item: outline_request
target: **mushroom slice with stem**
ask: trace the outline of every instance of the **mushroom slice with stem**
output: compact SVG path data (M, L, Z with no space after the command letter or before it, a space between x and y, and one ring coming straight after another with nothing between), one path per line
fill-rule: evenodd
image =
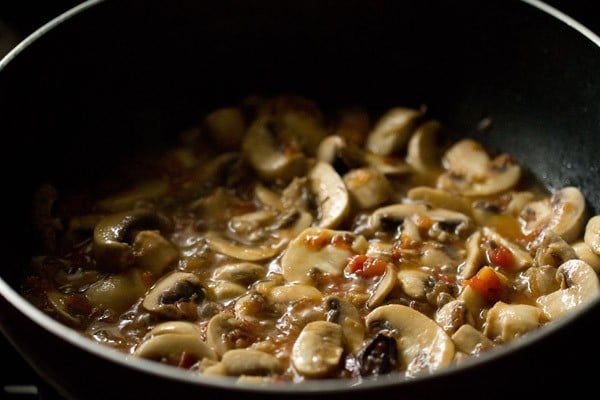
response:
M132 244L139 232L146 230L154 230L163 231L168 229L171 224L167 217L159 213L147 210L135 210L118 212L107 216L101 219L94 228L93 237L93 248L97 263L101 268L111 270L122 270L133 264L135 260Z
M591 248L596 255L600 256L600 215L596 215L587 222L585 231L584 236L584 240L587 245Z
M502 154L491 160L485 148L477 142L471 139L464 139L454 144L444 155L444 161L447 171L439 176L437 184L439 188L458 192L466 196L484 196L496 194L513 188L519 181L521 177L521 167L508 156Z
M281 265L283 276L288 282L297 281L301 283L307 283L311 281L311 274L315 269L333 275L342 275L344 268L347 264L348 258L356 254L364 254L368 247L368 243L364 236L345 231L332 230L314 227L309 227L290 242L281 259Z
M576 308L599 295L600 291L600 284L598 276L592 267L582 260L574 259L561 264L556 273L556 278L561 285L561 289L543 296L538 297L536 301L537 305L542 309L546 318L551 321L556 320L571 312Z
M205 299L205 290L202 285L200 279L192 273L176 271L165 276L155 283L146 295L142 303L142 305L146 310L160 315L164 317L173 319L184 318L187 314L180 307L185 303L189 303L199 304Z
M207 367L203 372L204 374L213 375L242 376L266 376L277 375L283 372L283 367L281 362L274 356L262 351L248 348L242 349L232 349L223 354L221 361L214 365Z
M365 319L366 324L369 329L388 330L396 339L399 351L400 368L405 369L408 376L414 376L426 372L430 373L449 365L453 360L455 352L454 344L451 339L437 323L425 315L409 307L397 303L380 306L369 313Z
M557 191L549 198L529 203L521 212L520 217L522 224L522 230L525 235L533 235L541 233L545 229L550 229L560 236L568 243L575 241L581 234L584 227L586 207L585 200L579 189L575 187L570 186L561 189ZM534 246L540 243L534 242Z
M344 351L343 346L343 331L341 326L335 323L326 321L314 321L306 324L292 347L291 359L294 367L300 375L310 378L321 378L330 376L339 369Z
M295 238L298 234L311 225L313 218L311 214L305 211L297 210L291 210L289 213L281 214L271 225L264 228L268 235L266 242L259 245L253 244L245 244L229 240L219 233L214 231L208 231L204 235L207 244L212 250L236 259L246 261L257 261L272 258L278 255L285 247L291 239Z
M345 219L350 210L350 199L348 191L344 182L337 172L327 163L318 160L308 173L311 190L315 194L320 216L317 222L317 226L324 228L335 228Z
M365 334L365 327L361 316L357 308L350 303L338 297L330 296L324 299L327 321L339 324L342 328L343 336L349 348L350 352L355 353L361 348Z
M401 107L394 107L389 110L379 118L374 127L367 137L365 144L366 150L372 153L382 155L391 155L405 146L417 125L423 116L423 111L414 109Z

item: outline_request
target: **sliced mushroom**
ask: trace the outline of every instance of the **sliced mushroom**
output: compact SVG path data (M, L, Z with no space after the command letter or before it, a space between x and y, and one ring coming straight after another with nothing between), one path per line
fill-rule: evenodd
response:
M147 288L143 282L140 270L129 270L119 274L111 274L89 286L84 293L84 295L92 306L102 310L110 310L117 315L121 314L130 308L139 298L143 296Z
M249 261L256 261L268 259L277 256L287 243L287 239L282 239L278 242L269 245L259 246L252 246L233 242L225 238L217 232L210 231L205 233L204 237L209 247L214 251L240 260Z
M535 306L524 304L508 304L498 300L487 312L485 325L483 333L492 340L499 343L506 343L524 335L527 333L536 329L541 325L542 315L542 310Z
M584 240L587 245L591 248L596 255L600 256L600 215L596 215L587 222L584 236Z
M429 288L430 291L430 275L423 271L415 269L401 269L397 274L399 284L403 291L410 297L414 299L424 299Z
M343 331L341 326L335 323L326 321L314 321L308 323L303 329L292 347L291 359L295 369L301 376L312 378L321 378L330 376L340 368L343 352Z
M270 116L264 115L257 118L249 127L244 138L242 146L243 152L253 167L262 178L268 181L274 181L280 179L286 181L303 174L307 165L307 161L305 156L300 149L294 149L290 146L284 151L281 150L282 144L278 143L275 121Z
M222 312L212 317L209 321L206 331L206 340L208 344L216 353L220 358L228 351L238 347L236 340L236 331L239 335L242 331L243 321L236 319L234 314L227 312ZM244 345L240 347L248 347Z
M390 304L381 306L370 312L365 319L366 324L370 329L389 330L397 340L400 357L401 368L406 370L407 375L413 376L423 372L433 372L450 364L454 358L455 350L454 344L450 338L437 323L423 314L409 307L397 304Z
M345 266L349 257L356 254L364 254L369 245L363 235L355 235L350 232L311 227L306 229L290 242L281 259L281 266L283 275L288 282L294 282L307 283L311 281L310 276L313 270L317 270L334 275L342 275Z
M321 301L322 297L322 293L315 287L303 284L295 283L274 287L269 293L267 297L271 303L278 303L289 304L300 301Z
M157 281L144 298L142 305L146 310L160 315L167 318L176 319L184 318L185 314L177 304L188 303L200 304L205 299L205 290L202 285L200 280L195 274L177 271L169 274Z
M238 262L240 263L226 264L217 268L213 271L212 278L216 280L222 280L246 286L251 284L260 279L264 278L267 272L265 267L260 264L248 262Z
M532 235L541 233L545 229L552 230L568 243L575 241L582 233L584 225L586 206L584 197L578 188L574 187L565 187L555 192L550 198L537 201L528 204L521 212L520 217L523 222L523 233L526 235Z
M365 148L372 153L382 155L389 155L394 153L404 147L407 143L410 137L423 115L423 111L401 107L396 107L389 110L379 118L373 129L366 138Z
M202 340L200 335L184 333L160 333L162 334L152 335L135 349L134 356L166 363L173 365L178 365L185 353L186 357L193 356L198 362L204 359L217 360L216 353Z
M580 241L573 244L573 248L578 258L584 261L588 264L598 273L600 273L600 255L595 253L587 243L583 241Z
M398 280L397 275L398 273L396 267L391 263L387 263L385 272L381 277L377 283L368 300L366 304L367 309L373 309L383 303L387 296L395 287Z
M513 188L521 178L521 167L506 155L500 155L492 160L482 145L471 139L464 139L457 142L445 153L444 160L447 172L439 176L437 185L441 188L458 192L466 196L484 196L496 194Z
M441 169L441 165L439 151L439 147L436 142L438 135L442 128L441 122L435 120L431 120L423 123L416 128L408 143L407 154L406 160L418 173L426 175L438 173Z
M167 181L162 179L143 181L128 189L113 196L102 199L97 204L100 210L112 213L120 212L134 208L137 202L160 197L166 194L169 189L169 185Z
M338 297L330 296L324 300L327 321L339 324L342 328L343 336L350 352L355 353L361 348L365 334L365 327L361 316L357 308L350 303Z
M319 211L320 217L316 225L323 228L335 228L345 219L350 210L350 199L348 191L342 179L331 165L318 160L308 173L311 190L315 194Z
M456 330L456 332L451 337L456 346L457 350L473 356L490 349L496 345L481 332L469 324L465 324Z
M132 244L140 231L149 230L155 230L162 231L170 228L170 222L164 215L148 210L132 210L112 214L101 219L95 227L93 236L94 252L99 267L110 270L121 270L133 264L135 259Z
M208 245L212 250L236 259L247 261L258 261L273 257L279 254L286 244L299 233L312 224L313 219L311 214L305 211L301 211L293 209L282 213L274 220L274 214L268 211L248 213L253 216L256 215L260 216L267 213L270 225L262 227L259 230L257 224L247 228L242 228L240 219L230 219L230 225L236 221L240 222L236 228L241 232L236 232L235 237L246 236L246 243L242 243L232 240L227 239L220 234L214 231L209 231L205 233L204 237ZM259 239L262 243L256 244Z
M191 335L202 336L203 332L202 328L198 325L194 323L186 321L166 321L168 322L163 322L155 326L147 335L156 336L163 334L174 334Z
M388 200L392 193L392 186L386 177L374 168L366 167L364 168L357 168L351 170L343 176L343 180L349 193L353 203L360 209L368 209L379 206Z
M598 276L594 269L582 260L574 259L566 262L559 267L556 274L556 279L561 283L561 289L554 292L537 298L536 302L543 311L546 318L552 321L558 319L571 312L576 308L596 297L600 292L600 284Z
M483 264L485 260L485 256L481 246L482 235L481 231L477 230L468 237L466 241L466 247L467 255L463 264L459 265L458 270L458 278L462 280L471 278L479 269Z
M133 242L132 247L135 258L135 264L138 268L150 271L155 276L161 276L168 267L178 260L179 256L179 251L175 245L163 237L158 230L145 230L138 233Z
M274 356L265 352L253 349L246 348L244 349L233 349L226 352L223 356L219 364L209 367L202 372L205 374L215 374L231 376L267 376L279 374L283 372L283 367L280 361Z
M468 216L471 216L472 211L468 202L458 195L441 189L428 187L429 186L418 186L407 191L407 196L411 201L426 204L432 208L439 208L456 211Z

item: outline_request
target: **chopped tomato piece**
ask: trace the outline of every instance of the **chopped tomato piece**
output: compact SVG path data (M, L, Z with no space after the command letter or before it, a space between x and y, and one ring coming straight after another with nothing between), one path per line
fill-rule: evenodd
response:
M366 277L371 277L383 275L386 269L387 262L379 258L366 256L367 255L356 255L351 257L348 263L347 268L349 272L354 273L359 276Z
M492 267L486 266L478 271L473 277L465 281L465 284L469 286L490 304L492 304L502 299L505 295L506 289L501 279Z
M491 247L486 251L489 262L499 267L509 269L514 267L515 263L515 259L513 254L511 250L504 246L494 246L496 247Z

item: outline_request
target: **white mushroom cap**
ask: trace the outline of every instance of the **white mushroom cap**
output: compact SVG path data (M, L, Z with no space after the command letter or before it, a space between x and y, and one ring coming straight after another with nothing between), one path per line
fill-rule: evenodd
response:
M423 314L409 307L397 304L390 304L378 307L366 316L365 321L369 328L378 327L391 330L397 341L400 357L401 366L406 369L407 375L415 375L422 372L431 372L448 365L452 362L455 352L455 346L451 339L437 323Z

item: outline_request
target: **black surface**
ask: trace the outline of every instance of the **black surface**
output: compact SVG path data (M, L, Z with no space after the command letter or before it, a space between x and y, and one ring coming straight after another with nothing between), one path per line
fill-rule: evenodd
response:
M564 87L555 82L547 86L539 82L539 87L534 87L534 94L529 94L533 99L538 97L542 105L532 106L529 126L539 126L540 130L546 129L550 132L554 129L559 137L566 136L568 130L572 128L572 120L567 119L570 114L576 114L573 107L582 105L573 105L568 103L569 98L577 98L576 93L581 93L592 98L597 87L588 88L589 82L576 82L576 76L580 73L586 74L590 71L581 71L573 66L568 66L562 73L564 77L574 79L574 85L563 92ZM0 16L8 21L24 36L59 13L71 6L75 2L65 1L42 1L38 2L26 1L9 2L1 2L0 9ZM58 397L55 391L39 380L38 376L18 356L11 347L7 346L2 337L0 343L1 355L8 357L10 366L8 375L3 375L3 384L26 384L30 383L37 384L40 388L40 398L53 399ZM598 13L594 12L593 1L548 1L548 3L554 5L572 17L583 23L595 32L600 32ZM91 113L93 108L87 108L83 105L76 104L82 97L83 92L88 90L101 98L92 105L96 107L102 104L102 99L108 100L112 98L108 88L97 87L93 86L88 87L70 88L65 95L73 95L73 100L66 102L68 107L73 107L81 112L74 117L71 127L77 124L88 127L90 122L86 120L86 112ZM511 90L517 91L522 85L526 85L525 79L532 79L528 74L522 82L512 80L503 93L505 104L502 104L505 114L498 113L499 124L497 129L507 131L515 131L522 134L527 135L525 131L519 132L519 127L511 124L510 114L514 109L511 102L520 100L524 106L530 106L533 102L527 103L528 98L517 98ZM143 90L129 98L121 99L120 105L128 107L129 111L139 112L139 120L144 124L142 128L130 127L134 130L139 129L135 134L140 135L143 129L156 123L152 112L144 114L141 105L136 105L135 101L152 96L152 90ZM452 101L450 97L446 99L440 99L437 106L441 113L452 114L458 120L476 121L479 117L483 116L485 111L489 111L493 105L482 103L477 109L468 109L459 107L455 109L443 109L445 104ZM548 153L535 160L535 164L542 164L546 167L559 168L566 166L560 155L561 151L560 144L554 145L550 144ZM567 393L564 387L565 381L569 381L568 387L585 387L585 382L572 374L572 371L563 371L563 377L569 377L569 380L561 379L561 374L549 374L548 377L557 381L556 386L563 385L562 389L556 388L557 393ZM548 66L544 63L521 64L521 67L533 68L542 75L547 74L551 75L556 73L556 64L551 63L560 55L550 54L539 54L551 62ZM221 86L211 87L213 98L219 100L219 90L235 92L236 83L240 84L239 93L243 92L248 87L235 81L231 82L223 82ZM553 182L563 183L577 180L579 171L569 171L566 167L562 174L553 178ZM141 77L127 75L123 76L115 75L115 82L111 83L127 86L129 78L139 83L141 78L150 78L144 75L143 65L139 64L141 72ZM94 69L92 63L99 61L89 58L74 62L71 66L72 70L76 68L78 61L83 71L88 67L92 74L102 68ZM542 121L547 115L539 112L546 106L556 112L557 117L555 122L549 123ZM491 145L508 145L504 140L518 142L518 134L510 138L498 136L491 138ZM46 93L42 93L42 99L29 99L34 103L32 107L41 107L38 102L45 101L51 102L56 94L50 90ZM584 47L577 39L577 35L569 29L564 29L564 35L573 39L573 54L577 54L578 46ZM590 182L597 181L598 172L597 155L589 159L589 168L597 174L590 177ZM576 371L579 366L579 360L583 358L583 353L575 353L567 356L566 360L570 361ZM267 86L276 87L277 85L266 79L268 75L263 71L255 70L257 78ZM317 90L311 84L309 76L305 79L297 79L297 87L303 87L309 90ZM107 114L114 118L123 118L119 111L112 108L105 103ZM190 112L189 105L182 104L183 108L177 111L171 118L176 118ZM538 146L548 141L549 137L533 137L534 142L530 146ZM60 56L66 57L67 53L78 49L77 45L85 47L86 43L74 43L74 47L66 48ZM70 178L75 180L86 174L88 170L74 171ZM405 96L411 100L420 99L421 92L417 90ZM37 77L37 84L48 89L53 89L46 80ZM352 98L352 91L346 91L337 96L330 96L330 102L346 95ZM49 66L47 73L53 76L62 76L62 72ZM482 85L495 86L498 82L493 80L486 82L483 76L479 76ZM339 76L335 77L333 71L324 71L331 74L333 83L340 85L342 80ZM119 43L112 43L117 47L117 51L127 59L127 49L119 47ZM48 112L45 123L58 125L61 121L54 120ZM252 56L253 51L247 51L246 53L242 52L236 62ZM576 342L578 337L577 332L571 332L566 334L570 341ZM510 390L506 388L499 388L497 394L504 396L510 395ZM594 319L589 319L585 327L591 331L597 328L593 324ZM525 27L531 21L524 16L517 24ZM506 68L519 68L498 56L498 62L506 62ZM553 100L560 98L556 94L560 92L567 94L564 102L560 100ZM448 62L449 54L441 54L439 60ZM342 61L352 61L352 57L346 55L342 57ZM195 97L195 93L187 93L184 97L190 99ZM533 388L525 389L525 393L537 393ZM172 89L162 87L163 92L172 93ZM511 368L511 363L500 364L501 367ZM368 92L368 87L359 87L356 89ZM573 145L584 148L585 144L578 142ZM374 84L381 84L377 77L373 77ZM79 78L85 78L87 74L80 72ZM17 99L24 104L28 103L27 99ZM37 128L41 128L33 121L28 122ZM108 147L110 143L99 143L99 145ZM519 38L518 32L513 32L514 38ZM24 140L24 145L31 146L30 142ZM456 79L466 79L466 77L458 75ZM561 347L557 344L555 348L558 352ZM542 22L545 18L533 19ZM22 398L15 395L10 395L16 399ZM361 36L357 34L356 38L359 42ZM384 73L390 71L383 66ZM157 32L155 40L162 33ZM531 385L541 385L538 381ZM473 60L474 65L481 61ZM118 21L124 25L127 21ZM160 121L168 125L169 121ZM591 130L595 127L591 126L586 127ZM81 155L73 158L82 159ZM272 22L265 18L266 23ZM451 118L450 114L443 117ZM244 31L240 29L241 33L249 33ZM212 71L209 66L206 71ZM591 110L588 112L597 112L597 110ZM183 73L190 73L186 69ZM421 67L428 68L427 64ZM294 57L293 52L289 57ZM468 92L464 97L469 97ZM596 199L595 204L600 204ZM505 48L499 51L507 51ZM225 55L225 52L217 54ZM102 122L108 126L108 122ZM482 398L488 398L485 394ZM490 395L489 398L497 398ZM264 48L261 53L265 53ZM598 67L598 63L593 66ZM595 71L600 71L597 67ZM561 117L562 112L565 116ZM531 353L537 355L540 353ZM42 151L38 149L34 151Z

